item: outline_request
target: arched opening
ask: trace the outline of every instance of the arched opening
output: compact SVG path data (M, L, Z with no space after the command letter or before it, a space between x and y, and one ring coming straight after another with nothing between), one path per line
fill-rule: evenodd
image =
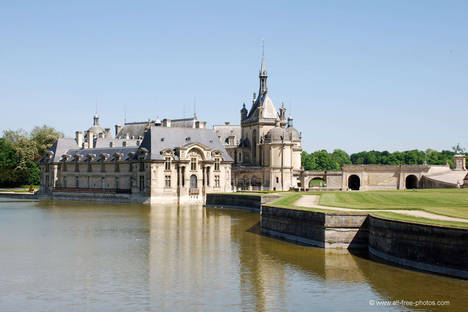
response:
M190 177L190 188L197 188L197 176L194 174L193 173Z
M326 183L322 178L316 177L312 179L311 179L309 183L309 188L318 187L325 187L326 185Z
M360 180L359 176L355 175L351 175L348 179L348 188L352 190L359 190L360 188Z
M408 175L405 181L406 189L416 189L418 185L418 178L414 175Z

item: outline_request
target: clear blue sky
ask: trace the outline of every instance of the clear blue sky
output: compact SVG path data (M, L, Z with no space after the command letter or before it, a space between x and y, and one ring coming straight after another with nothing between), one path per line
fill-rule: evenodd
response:
M0 9L0 130L22 128L29 130L35 125L48 124L72 136L75 130L89 128L97 101L102 126L109 127L122 122L126 106L128 122L159 118L175 118L192 114L195 97L197 105L197 115L211 125L229 121L238 124L242 102L250 108L252 93L258 91L258 73L261 55L261 43L264 38L270 94L277 107L283 102L291 111L296 128L303 133L303 148L308 151L341 148L349 152L368 150L447 149L459 142L468 148L468 1L462 1L245 1L189 1L72 1L1 1Z

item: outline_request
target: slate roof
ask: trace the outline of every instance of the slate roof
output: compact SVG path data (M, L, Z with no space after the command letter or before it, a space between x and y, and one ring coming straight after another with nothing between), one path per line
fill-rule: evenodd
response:
M52 152L53 154L52 162L58 162L61 158L61 156L71 149L77 149L78 147L77 143L76 143L75 139L69 138L59 138L52 146L47 153L48 153ZM43 162L45 157L43 156L39 161L40 163Z
M139 148L146 148L150 153L149 157L153 160L162 160L161 151L168 149L173 149L177 147L182 147L194 143L198 143L208 147L213 150L218 150L222 153L224 161L232 161L232 159L227 152L219 140L214 130L203 128L183 128L161 127L157 127L153 126L146 134Z
M239 125L214 125L213 128L217 136L222 143L222 144L229 145L228 142L228 138L231 136L235 136L235 138L234 145L238 145L240 141L241 137L241 126Z
M134 153L133 157L135 157L138 147L118 147L116 148L104 148L82 149L74 149L68 150L65 154L71 156L69 161L74 161L75 155L82 155L81 161L86 161L89 154L95 155L94 161L98 161L100 159L99 156L104 153L109 155L107 161L111 161L115 160L114 153L118 153L122 154L122 160L129 160L129 153L133 152Z
M261 118L266 119L279 119L279 116L277 112L273 102L269 96L267 91L263 94L258 96L255 102L253 103L245 122L256 121ZM259 114L259 107L263 105L263 110L261 116Z
M98 138L95 144L95 148L108 148L110 147L110 143L113 142L114 147L123 147L123 142L126 142L128 148L129 147L136 147L137 145L137 141L142 141L142 139L123 139L103 138Z
M142 148L147 149L149 153L145 159L158 160L163 160L161 152L167 149L172 149L189 145L195 143L201 144L213 150L217 150L222 153L224 161L232 161L232 159L226 151L224 147L219 140L213 129L160 127L153 126L146 133L144 138L140 146L114 147L98 147L90 149L79 149L74 139L60 139L55 142L50 151L54 153L53 162L58 162L62 159L62 155L70 155L69 161L74 161L75 154L82 155L81 161L86 161L89 154L94 154L97 160L102 153L109 154L108 162L114 160L114 153L121 153L123 156L122 160L128 160L128 154L134 152L134 158L137 158L137 151ZM43 162L44 156L40 161Z
M135 137L133 138L143 137L144 135L145 129L147 125L147 122L140 122L142 123L137 123L125 124L125 125L120 131L117 136L120 138L125 138L128 134L129 138Z

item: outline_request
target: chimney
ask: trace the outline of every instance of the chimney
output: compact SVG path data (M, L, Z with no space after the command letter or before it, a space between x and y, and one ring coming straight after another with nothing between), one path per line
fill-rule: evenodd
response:
M111 138L110 128L105 128L105 138Z
M115 137L116 139L121 129L121 126L119 125L115 125Z
M230 124L229 120L228 122L227 120L225 123L226 126L229 126Z
M171 120L169 119L164 119L162 123L162 126L165 127L171 127Z
M82 147L83 143L83 133L80 131L76 131L75 136L75 138L76 142L80 149Z
M465 155L457 154L455 155L454 156L454 170L461 171L466 171L466 157Z
M88 142L88 148L94 148L94 132L90 130L88 130L88 136L87 134Z

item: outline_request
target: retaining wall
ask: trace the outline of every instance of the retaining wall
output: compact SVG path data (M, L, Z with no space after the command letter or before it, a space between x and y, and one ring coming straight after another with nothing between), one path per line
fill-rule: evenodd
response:
M367 248L367 236L368 236L366 219L368 214L359 214L325 213L309 211L280 208L265 205L262 207L261 228L262 233L272 236L315 246L329 248L338 248L363 249Z
M262 205L273 200L277 199L277 197L260 195L248 195L224 194L210 193L206 195L206 206L209 206L221 208L232 208L246 210L259 213Z
M370 254L384 260L405 266L427 271L468 279L468 229L462 229L410 223L379 218L374 216L369 216L369 244L368 249Z
M20 193L0 193L0 197L6 198L21 199L37 199L39 198L37 194L25 193L26 194Z

